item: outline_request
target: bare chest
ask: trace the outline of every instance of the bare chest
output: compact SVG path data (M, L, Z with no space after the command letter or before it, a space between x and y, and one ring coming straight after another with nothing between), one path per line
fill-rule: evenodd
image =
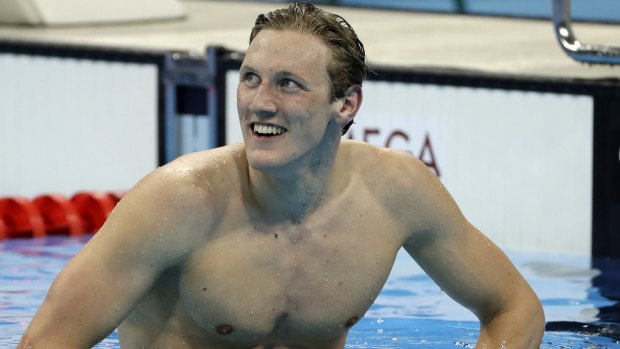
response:
M236 223L236 228L222 233L196 252L182 273L180 288L181 301L197 324L211 333L237 341L262 342L272 340L279 343L288 338L304 339L340 337L361 318L373 302L383 286L391 268L399 245L395 226L389 222L379 222L362 214L355 219L351 215L341 220L330 220L328 216L303 223L268 225L244 224Z

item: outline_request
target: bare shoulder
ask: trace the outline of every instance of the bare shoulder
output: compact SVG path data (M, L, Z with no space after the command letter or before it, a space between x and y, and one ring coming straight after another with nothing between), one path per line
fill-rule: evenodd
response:
M130 239L156 241L165 241L167 237L172 237L176 240L174 246L184 249L194 245L209 234L210 228L223 208L223 195L231 195L239 186L240 169L241 147L226 147L184 155L173 161L152 171L136 184L120 201L100 231L110 239L116 236L123 243L131 244ZM170 246L162 242L163 247Z
M216 194L223 191L228 193L240 182L236 179L241 177L243 172L245 155L243 146L238 144L187 154L182 156L152 172L146 179L149 183L171 194L173 198L179 196L189 200L195 195Z
M376 147L363 142L357 141L347 140L342 142L343 156L349 167L353 169L355 173L361 174L361 178L381 190L388 188L400 191L403 195L411 194L428 189L434 186L441 185L439 180L432 171L429 170L426 165L410 153L393 149Z
M456 221L460 221L462 217L459 209L439 178L421 161L411 154L406 152L391 149L375 147L362 142L354 141L347 141L342 144L343 156L359 179L372 193L374 199L379 201L392 212L395 218L403 221L409 228L411 233L429 226L440 225L447 217Z
M198 248L207 241L222 201L217 195L233 187L233 173L240 172L237 168L242 161L232 161L242 154L238 147L228 147L184 156L151 172L130 190L117 205L100 230L71 261L56 278L40 310L29 328L27 335L35 342L40 341L40 347L46 347L54 337L53 347L89 347L112 331L155 284L165 270L184 264ZM101 285L105 285L105 292L96 292Z

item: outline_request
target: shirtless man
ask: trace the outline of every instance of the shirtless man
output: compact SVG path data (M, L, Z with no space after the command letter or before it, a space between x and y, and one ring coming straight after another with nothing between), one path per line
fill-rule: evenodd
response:
M364 143L341 140L342 131L350 125L362 102L362 83L367 71L363 46L344 19L302 3L258 17L240 73L237 104L244 143L184 156L144 177L122 200L101 229L58 276L17 348L89 348L118 327L122 349L147 348L183 349L188 348L309 348L318 349L343 348L349 330L366 312L384 285L399 249L403 247L446 292L478 316L481 326L478 348L538 348L544 328L542 308L535 294L506 256L465 218L438 179L422 163L407 153L373 147Z

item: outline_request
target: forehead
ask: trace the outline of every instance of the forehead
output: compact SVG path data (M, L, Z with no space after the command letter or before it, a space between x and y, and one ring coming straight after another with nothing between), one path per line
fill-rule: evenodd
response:
M279 31L268 29L264 29L258 33L250 45L246 53L243 64L259 70L262 69L272 71L289 71L293 73L306 75L311 73L323 75L327 75L327 67L330 57L330 52L328 47L321 39L314 35L307 33L303 33L287 30Z

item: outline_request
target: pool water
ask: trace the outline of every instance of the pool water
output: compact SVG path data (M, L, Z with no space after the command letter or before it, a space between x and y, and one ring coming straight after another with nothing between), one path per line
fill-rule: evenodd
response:
M568 348L620 348L620 261L611 259L593 260L589 258L558 255L508 252L509 256L530 283L541 299L545 310L547 327L541 348L547 349ZM360 322L351 329L346 348L473 348L477 338L479 326L474 316L444 294L405 253L400 253L386 285L374 304ZM0 348L14 348L27 325L39 306L56 274L91 236L87 235L80 237L52 237L28 240L17 239L0 241ZM118 338L115 332L94 348L119 348Z

